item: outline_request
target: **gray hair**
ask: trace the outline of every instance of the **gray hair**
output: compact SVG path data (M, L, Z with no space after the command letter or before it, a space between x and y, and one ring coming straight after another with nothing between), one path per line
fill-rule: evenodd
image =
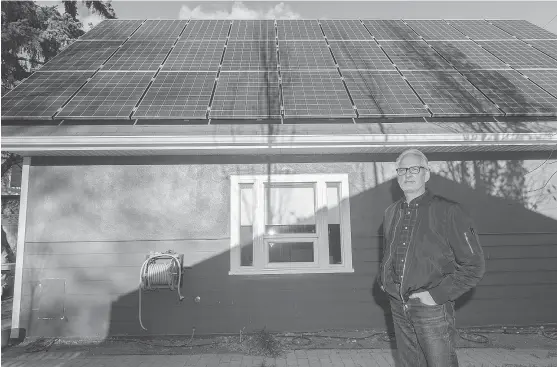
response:
M399 167L400 161L407 155L414 155L419 157L421 163L424 167L429 168L428 164L428 160L426 156L420 150L416 149L409 149L404 151L397 157L396 162L396 167Z

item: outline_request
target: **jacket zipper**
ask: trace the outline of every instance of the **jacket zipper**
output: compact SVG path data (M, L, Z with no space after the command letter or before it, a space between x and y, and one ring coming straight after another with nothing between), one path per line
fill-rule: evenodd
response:
M392 245L394 241L395 237L394 235L389 246L388 247L389 251L389 255L385 264L386 266L392 255ZM401 217L401 214L399 210L398 212L398 217L395 226L395 234L396 232L396 227L397 227ZM387 267L385 266L384 265L383 274L383 280L385 283L386 279L386 271Z
M474 254L474 252L471 245L468 237L467 232L464 232L465 239L469 247L472 254Z
M402 302L404 306L402 307L407 307L404 300L402 292L403 286L405 269L407 264L407 260L408 254L410 250L412 241L409 241L408 246L406 250L404 261L403 269L401 277L401 281L400 286L399 293L401 297ZM412 233L410 235L410 239L413 239L413 234L414 230L418 227L419 223L417 220L415 225L412 229Z

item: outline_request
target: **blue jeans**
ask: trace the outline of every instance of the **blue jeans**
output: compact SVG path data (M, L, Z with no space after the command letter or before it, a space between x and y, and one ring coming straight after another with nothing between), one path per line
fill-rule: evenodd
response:
M403 367L458 367L458 363L455 348L456 331L454 313L454 302L448 302L441 305L431 306L423 304L418 298L412 298L403 306L402 302L392 299L390 300L398 354L398 366Z

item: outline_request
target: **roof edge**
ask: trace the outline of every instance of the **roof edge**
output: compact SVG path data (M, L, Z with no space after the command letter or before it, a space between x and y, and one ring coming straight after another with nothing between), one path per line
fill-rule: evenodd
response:
M302 135L215 135L211 136L203 135L121 135L105 136L101 135L81 136L10 136L2 138L2 149L26 156L46 156L50 155L63 156L134 155L165 155L169 154L188 155L267 154L280 154L371 153L391 153L413 147L419 147L426 151L446 152L495 151L529 151L552 150L557 148L557 133L550 132L540 133L462 133L362 134L346 134L326 135L322 134Z

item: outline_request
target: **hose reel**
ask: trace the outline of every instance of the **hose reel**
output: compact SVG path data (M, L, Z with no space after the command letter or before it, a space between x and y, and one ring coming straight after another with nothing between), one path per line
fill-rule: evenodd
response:
M142 291L147 290L147 291L163 289L177 290L180 302L185 298L181 295L180 289L182 284L183 266L183 254L178 254L171 250L169 250L163 253L151 251L141 266L140 274L139 295L139 318L140 326L147 331L142 322L142 311L141 313L142 304L141 300L142 296Z

